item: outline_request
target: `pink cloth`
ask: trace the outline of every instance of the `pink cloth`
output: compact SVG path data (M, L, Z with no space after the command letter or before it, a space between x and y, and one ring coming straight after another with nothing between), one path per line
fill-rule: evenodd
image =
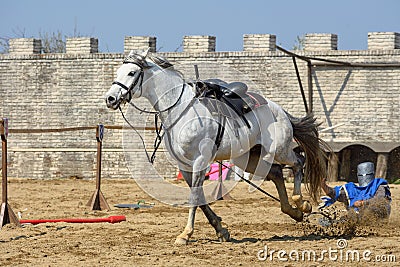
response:
M208 175L209 176L209 180L218 180L219 176L219 165L218 163L214 163L210 165L210 170L206 175L206 176ZM223 166L222 167L222 179L224 180L228 177L226 177L229 170L229 169ZM230 167L230 168L233 167L233 164L224 164L226 165Z

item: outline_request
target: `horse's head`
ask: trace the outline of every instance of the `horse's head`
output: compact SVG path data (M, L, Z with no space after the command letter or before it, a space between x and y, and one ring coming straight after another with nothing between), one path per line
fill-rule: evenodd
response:
M142 96L142 87L144 76L144 70L149 67L146 59L149 49L141 54L138 54L131 51L127 58L125 58L122 65L117 71L117 77L109 90L105 95L105 100L108 108L117 109L121 103L130 102L132 98L136 98Z

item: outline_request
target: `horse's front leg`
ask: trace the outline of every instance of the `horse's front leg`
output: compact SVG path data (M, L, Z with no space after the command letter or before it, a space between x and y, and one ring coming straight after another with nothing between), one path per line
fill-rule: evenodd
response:
M215 214L209 206L205 197L203 189L203 184L204 180L205 170L194 172L189 172L181 170L183 176L188 184L190 188L190 192L189 203L191 207L189 211L189 215L187 224L183 232L176 238L175 244L187 244L190 238L194 231L194 222L196 209L199 205L202 210L207 218L210 224L213 226L220 241L230 241L230 235L227 229L222 226L221 222L221 218ZM196 170L202 169L198 165L194 165L194 169L199 168ZM205 162L203 158L201 162Z
M203 184L205 172L200 166L195 165L194 167L195 171L200 169L200 171L191 172L182 170L180 170L185 180L190 188L189 203L190 207L189 212L187 224L185 228L181 234L175 239L175 244L180 245L184 245L188 244L189 240L192 235L194 231L194 223L196 210L198 206L201 206L206 204L205 196L203 190Z
M227 229L223 227L221 223L222 219L214 213L212 209L209 206L206 199L204 194L203 187L204 177L205 171L200 171L202 172L194 173L193 178L191 189L190 200L190 204L193 206L200 206L200 207L207 218L209 222L215 230L218 238L221 242L230 240L230 235Z
M185 228L181 234L176 238L175 243L175 244L180 245L186 245L188 242L194 231L194 227L195 215L197 207L196 205L192 205L189 209L189 211L187 223ZM187 184L188 184L190 188L192 188L193 174L193 172L185 171L181 169L180 170L180 171ZM190 194L191 195L192 195L192 189ZM192 196L189 197L192 199Z
M190 207L189 212L187 224L185 228L181 234L176 238L175 243L177 245L187 245L189 240L192 235L194 231L194 225L195 215L197 207L195 205L194 207Z

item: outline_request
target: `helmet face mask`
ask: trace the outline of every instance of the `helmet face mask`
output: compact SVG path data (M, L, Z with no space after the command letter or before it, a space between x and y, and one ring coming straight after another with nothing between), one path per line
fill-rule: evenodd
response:
M375 173L374 164L371 162L366 162L359 164L357 167L357 175L359 186L367 186L374 178L375 180Z

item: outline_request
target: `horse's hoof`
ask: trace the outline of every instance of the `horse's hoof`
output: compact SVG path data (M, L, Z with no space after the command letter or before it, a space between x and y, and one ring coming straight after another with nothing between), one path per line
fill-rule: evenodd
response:
M305 200L307 201L303 201L302 206L301 204L300 210L305 213L311 213L312 211L312 206L309 201Z
M230 240L230 235L229 231L225 228L223 228L217 235L220 242L229 242Z
M302 196L300 195L294 195L293 194L292 199L296 204L296 205L300 202L302 201Z
M305 213L311 213L312 209L312 207L309 201L305 200L304 202L301 195L294 195L293 194L292 199L295 203L297 208L301 211Z
M297 221L295 222L302 222L303 220L303 213L301 213L301 216L291 217L295 220Z
M188 239L183 238L179 237L177 237L174 244L177 245L181 245L179 246L186 245L188 244Z
M288 213L290 217L296 221L297 222L302 222L303 220L303 212L302 212L298 209L293 209L293 211L294 212Z

